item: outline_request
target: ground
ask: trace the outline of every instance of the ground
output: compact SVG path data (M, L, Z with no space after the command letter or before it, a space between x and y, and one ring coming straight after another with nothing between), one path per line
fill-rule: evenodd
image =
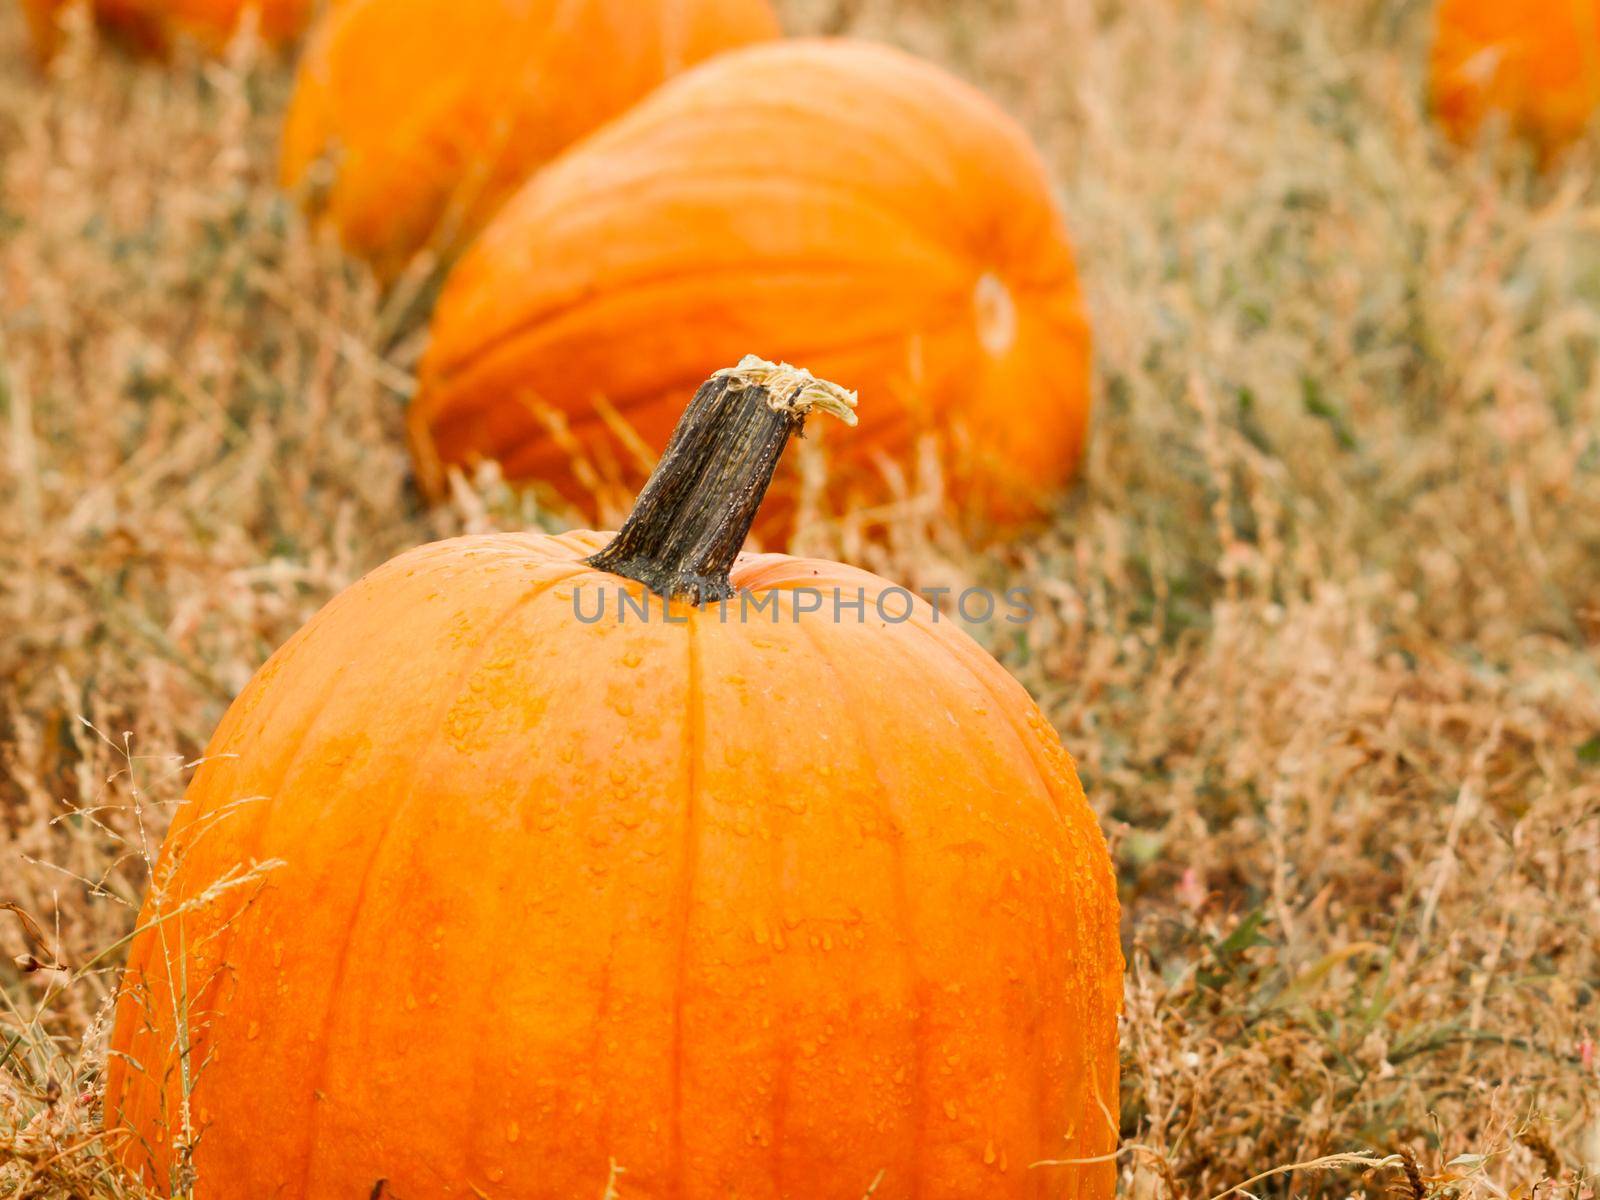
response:
M990 549L962 548L914 495L887 545L862 544L849 530L811 530L807 548L849 557L917 587L970 582L1032 587L1040 613L1023 637L977 632L1036 696L1072 751L1114 846L1128 953L1121 1166L1124 1196L1205 1200L1240 1185L1256 1196L1592 1196L1600 1161L1600 575L1600 138L1543 172L1510 145L1453 153L1433 131L1424 100L1429 6L1417 0L794 0L782 6L791 31L846 30L908 44L989 89L1033 131L1058 177L1097 333L1096 422L1081 482L1044 532ZM301 220L273 186L271 159L288 72L242 43L227 63L148 69L77 43L45 80L27 65L15 6L0 17L0 891L41 926L0 910L0 1196L128 1196L94 1139L105 1009L154 843L222 709L265 657L335 591L398 550L440 535L554 520L488 478L429 512L410 487L401 426L430 282L426 263L387 296Z

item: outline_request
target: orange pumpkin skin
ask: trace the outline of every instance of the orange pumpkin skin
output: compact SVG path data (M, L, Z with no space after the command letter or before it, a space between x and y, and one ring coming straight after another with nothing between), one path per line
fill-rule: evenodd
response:
M920 606L911 621L735 618L674 602L674 620L580 622L598 589L640 589L581 563L609 534L474 536L424 547L390 562L336 598L267 663L226 714L171 831L120 997L105 1095L108 1124L127 1126L126 1161L160 1181L171 1168L180 1101L172 980L187 976L198 1197L301 1197L388 1195L556 1200L601 1196L613 1161L622 1195L703 1200L861 1196L881 1173L879 1200L1113 1196L1111 1164L1028 1169L1033 1161L1105 1155L1115 1143L1120 955L1114 880L1106 847L1065 751L1021 687L959 629ZM743 555L732 582L760 598L798 587L865 589L869 615L883 580L831 562ZM275 861L265 880L153 924L246 863Z
M1445 129L1457 142L1468 142L1496 113L1547 152L1558 150L1581 135L1600 106L1600 0L1440 0L1432 67L1434 107Z
M211 53L220 53L238 30L247 13L253 14L259 35L268 46L282 46L298 36L310 20L316 0L95 0L93 6L96 26L136 53L164 55L179 38L193 40ZM59 44L58 16L67 0L22 0L34 48L42 62L51 59Z
M1009 525L1031 518L1068 481L1080 456L1089 408L1090 341L1068 240L1042 164L1023 131L984 96L938 69L895 50L859 42L795 40L727 54L675 80L528 182L456 265L439 302L409 424L421 482L437 494L445 466L494 459L511 479L542 481L594 515L589 493L572 467L573 450L631 486L641 471L596 398L621 413L651 451L660 451L677 413L677 398L715 366L747 352L809 364L862 394L862 427L840 442L829 496L840 505L882 499L880 463L886 456L907 467L917 437L934 433L944 445L948 490L969 520Z
M470 237L535 169L683 69L723 50L779 35L777 20L767 0L352 0L331 11L318 27L301 65L284 135L280 173L286 185L296 186L325 152L335 159L335 175L325 204L349 251L372 262L382 275L392 276L419 250L433 242L446 251Z

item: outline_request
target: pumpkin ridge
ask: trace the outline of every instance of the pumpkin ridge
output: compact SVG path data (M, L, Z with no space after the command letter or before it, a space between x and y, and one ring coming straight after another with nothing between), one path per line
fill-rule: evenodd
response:
M482 389L472 402L447 405L431 389L412 403L413 421L424 421L424 408L433 410L441 433L447 433L452 426L467 421L504 400L491 389ZM644 408L666 404L685 386L693 386L692 380L699 372L685 371L674 383L645 392L635 392L624 400L608 395L605 401L619 414L624 416ZM897 328L831 348L829 353L844 356L857 354L877 346L907 339L906 331ZM575 414L566 414L565 428L573 432L585 431L604 421L604 414L592 406ZM488 457L509 460L525 439L502 441ZM858 439L873 440L873 430L881 426L882 422L874 422L857 435ZM785 353L791 358L820 357L819 352L803 350ZM951 315L952 326L960 318ZM484 367L483 363L472 363L473 367Z
M601 1096L599 1107L600 1142L609 1149L613 1134L612 1101L608 1081L602 1079L600 1071L601 1056L612 1000L612 990L621 922L614 911L610 915L610 928L594 1010L593 1033L588 1052L588 1061L595 1089ZM613 891L611 903L614 910L618 902Z
M300 745L284 764L277 776L277 789L281 789L301 760L301 750L305 747L310 734L328 710L339 691L345 675L341 669L331 676L321 697L307 721ZM136 975L132 953L128 965L125 969L125 978L147 979L153 957L159 944L163 951L168 977L165 982L171 996L176 998L177 992L170 977L171 951L167 944L165 922L152 931L156 935L144 939L143 954L139 957ZM250 834L250 861L259 862L261 845L265 835L266 820L269 804L258 805L258 810L255 814L255 827ZM217 935L219 972L227 964L229 950L232 944L239 914L235 914L235 919L225 922ZM191 806L185 805L179 809L188 808L189 812L177 830L180 836L192 830L196 823L213 812L209 809L203 811L200 805ZM297 636L280 649L279 654L285 654L292 649L297 651L311 640L315 627L308 625L297 631ZM288 689L280 689L280 694L274 701L271 709L260 716L260 723L264 726L270 724L268 717L274 717L292 694ZM337 611L336 605L356 595L359 589L353 587L342 592L331 601L328 607ZM108 1079L108 1094L105 1105L108 1111L114 1108L120 1111L120 1094L127 1089L119 1086L119 1096L114 1100L109 1093L112 1079ZM193 848L194 841L185 845L173 843L175 849L180 849L185 853ZM144 1147L146 1157L153 1162L154 1158L147 1143ZM201 995L210 984L209 980L201 985ZM165 1088L159 1092L165 1108ZM190 1046L192 1051L194 1042L191 1029ZM158 860L156 870L160 870L163 864ZM148 1066L140 1064L141 1069L148 1071ZM178 904L183 904L182 899L178 897ZM171 870L177 870L175 863ZM160 1048L162 1054L166 1048Z
M1025 310L1048 328L1060 333L1073 335L1077 339L1087 341L1093 336L1082 299L1081 286L1076 275L1062 275L1056 281L1036 283L1020 278L1006 280L1018 309ZM1025 305L1017 301L1022 297L1054 299L1069 291L1074 299L1069 311L1062 311L1063 306L1058 303L1036 303Z
M906 1200L921 1200L923 1171L929 1116L926 1083L928 1076L927 1063L931 1048L929 982L916 959L911 896L905 861L905 847L909 835L906 826L891 804L883 803L880 809L891 827L890 847L894 866L894 885L897 933L915 1012L907 1032L913 1048L910 1090L915 1099L910 1126L910 1192ZM812 626L797 622L828 673L843 711L850 711L853 694L837 664ZM876 728L869 723L856 726L859 746L866 754L880 797L890 794L878 765L883 760L866 729Z
M787 1196L783 1158L785 1140L783 1133L788 1111L794 1066L794 1047L781 1037L774 1040L774 1064L771 1088L771 1101L768 1112L771 1130L769 1152L774 1193L780 1200ZM793 1008L793 992L784 983L786 975L778 970L774 975L773 998L771 1002L772 1018L777 1028L789 1028L789 1015ZM783 886L782 843L775 837L769 844L769 896L781 898L786 894Z
M337 997L348 962L348 955L368 894L368 884L394 827L418 795L415 783L386 813L361 873L327 993L328 1002L320 1021L315 1062L309 1077L312 1097L322 1088L331 1053L331 1032L337 1009ZM517 598L491 626L475 650L465 657L450 686L441 690L433 725L458 701L472 672L488 658L491 646L519 612L554 587L583 572L575 571L539 582ZM310 1197L316 1162L318 1106L312 1103L305 1122L304 1165L298 1195Z
M607 586L616 586L616 578L589 567L584 559L600 549L612 535L584 529L575 529L552 534L518 531L470 536L456 540L489 541L508 558L576 568L549 582L552 588L574 583L580 590L591 576L607 580ZM609 1147L612 1130L612 1098L599 1072L606 1022L611 1010L617 946L621 928L613 913L595 1001L594 1031L585 1060L592 1082L601 1099L596 1107L601 1125L601 1144ZM472 1094L475 1101L489 1090L495 1075L496 1062L484 1062L490 1045L481 1043L475 1049ZM486 994L497 990L509 964L504 958L482 980ZM555 558L536 552L536 548L557 548L575 558ZM591 817L599 812L598 794L590 809ZM610 892L612 906L617 904L619 892ZM350 927L354 932L357 914L352 914Z
M124 971L129 975L142 975L153 952L153 938L145 937L135 942ZM169 826L168 837L181 836L199 819L200 806L196 804L180 803ZM285 660L311 637L309 626L303 627L271 657ZM116 1107L117 1102L112 1093L114 1088L120 1093L118 1060L114 1057L108 1066L107 1109ZM165 868L170 866L163 845L163 852L151 868L152 887ZM281 707L287 696L287 692L274 701L272 712ZM151 927L136 924L132 936L138 938L142 931ZM211 756L203 751L200 762L201 767ZM215 731L206 749L218 741Z
M808 190L821 197L842 200L862 213L883 220L885 224L908 235L909 242L925 247L935 259L957 257L956 250L975 250L984 240L980 226L955 225L945 228L923 224L927 211L896 212L886 197L869 188L854 186L820 173L806 173L799 169L806 164L797 160L793 174L774 180L770 169L725 163L715 163L718 183L728 181L748 191L742 203L759 204L767 193L778 195L786 204L797 191ZM652 174L628 182L630 203L645 199L694 204L705 194L702 173L708 169L703 163L693 170L675 163ZM945 184L941 189L947 196L928 202L928 209L937 209L940 202L948 206L944 211L951 212L961 199L959 186ZM644 191L645 184L672 185L665 195L651 196ZM684 190L684 182L695 186ZM592 194L595 189L591 186L584 189Z
M412 437L432 441L449 436L451 429L471 423L473 417L504 402L504 396L493 389L477 388L471 403L448 403L435 392L426 393L411 405L407 418ZM524 431L523 436L510 435L485 444L477 457L500 462L510 476L537 474L530 464L546 463L553 454L563 461L568 457L559 447L534 444ZM675 385L630 394L626 400L604 397L614 412L624 417L677 402L676 396L697 373L685 370ZM852 435L850 447L861 454L891 438L901 422L916 419L914 413L882 409ZM846 358L898 340L910 340L903 329L894 329L834 347L828 353ZM606 423L606 414L593 405L578 412L562 414L566 431L581 438ZM961 304L954 303L948 316L926 328L937 336L958 330L966 314ZM818 350L785 351L787 357L801 361L822 357ZM1060 325L1082 335L1087 326L1080 314L1073 322ZM543 429L542 417L537 409L529 408L530 419ZM907 392L926 397L930 390L925 387ZM911 406L916 411L936 411L928 406ZM531 459L523 456L531 448Z
M958 639L943 637L931 627L918 622L906 622L936 644L946 659L955 663L961 675L970 680L982 695L989 697L991 704L1005 714L1007 723L1050 801L1050 809L1058 827L1067 825L1055 782L1035 757L1032 737L1017 727L1010 705L989 683L975 666L953 648ZM1045 1147L1049 1138L1047 1102L1049 1088L1043 1054L1035 1053L1029 1056L1033 1071L1032 1103L1033 1127L1038 1132L1040 1149ZM1043 1028L1041 990L1036 988L1032 993L1031 1017L1036 1029ZM1039 948L1036 944L1032 949L1037 979L1046 979L1048 972L1039 961ZM977 743L972 733L964 724L960 729L969 744ZM1030 695L1026 702L1034 703Z
M958 639L919 624L922 633L936 642L948 657L970 676L1005 716L1050 800L1058 826L1074 839L1083 833L1085 823L1068 812L1067 806L1088 808L1086 797L1074 797L1068 788L1065 793L1052 773L1044 768L1039 759L1039 735L1018 725L1013 703L1008 703L990 680L977 657ZM1083 888L1075 887L1070 891L1074 925L1081 930L1093 928L1097 923L1090 919ZM1078 1009L1086 1009L1093 989L1101 985L1101 981L1082 976L1087 989L1075 997ZM1091 1074L1085 1081L1084 1090L1092 1093L1103 1106L1100 1079ZM1042 1140L1048 1135L1045 1111L1036 1107L1039 1117L1037 1124ZM1076 1187L1080 1195L1086 1186L1087 1174L1080 1171L1076 1180ZM1120 945L1113 950L1118 964L1117 976L1119 992L1122 960ZM1013 681L1015 687L1022 691L1028 705L1037 711L1037 705L1021 686ZM1115 879L1109 881L1109 889L1115 905ZM1098 823L1092 821L1093 831L1104 842Z
M680 906L673 989L673 1040L671 1056L671 1157L670 1178L673 1182L672 1196L686 1196L683 1118L684 1030L684 1001L693 914L694 884L698 864L701 814L699 791L702 769L699 761L705 741L703 697L701 691L697 621L691 616L686 629L686 719L684 826L681 845L680 892L674 903Z
M733 263L717 266L696 265L674 266L656 273L642 274L607 286L602 295L592 285L568 301L557 303L521 317L516 323L449 355L437 350L425 368L430 384L442 385L458 377L464 366L478 366L478 361L501 351L506 345L543 326L592 316L591 306L614 302L636 291L646 291L685 282L731 278L769 283L770 278L811 277L825 274L821 268L838 269L838 274L872 277L882 273L880 269L842 259L835 263L823 263L816 259L801 257L790 260L762 260L758 274L747 264ZM972 264L947 251L939 255L964 269L958 273L964 276ZM885 331L885 335L900 331L896 328ZM856 339L856 343L865 343L868 339Z
M602 534L598 545L587 546L573 543L595 537L595 531L575 529L556 534L531 533L519 531L470 536L473 541L492 538L508 558L526 559L539 564L569 566L582 569L569 571L550 582L551 588L573 583L580 589L591 575L607 578L613 586L616 580L588 567L584 558L601 548L607 535ZM610 1010L619 927L613 920L601 971L596 1006L595 1033L587 1059L590 1074L598 1091L600 1087L599 1067L605 1022ZM484 1063L485 1051L492 1048L486 1043L477 1046L473 1058L475 1068L472 1086L474 1102L489 1090L495 1075L495 1062ZM486 994L497 990L509 963L501 958L496 970L486 973L483 983ZM603 1129L602 1142L608 1145L611 1133L611 1106L606 1096L598 1107ZM551 558L531 551L536 547L560 547L562 552L577 554L576 558ZM357 914L353 913L349 928L354 932ZM616 904L616 895L613 891L611 903ZM598 811L598 797L592 810ZM327 1045L331 1053L331 1037Z
M338 686L344 676L342 666L334 676L330 687L307 724L299 742L278 775L277 787L279 791L288 784L306 756L307 749L312 745L312 735L338 694ZM257 861L261 858L261 844L267 834L266 823L266 811L269 805L262 805L261 823L254 832L254 839L251 845L251 857ZM485 636L485 643L498 632L498 621ZM226 960L227 943L221 947L221 957ZM548 586L554 586L563 579L552 579ZM457 538L450 541L475 541L471 538ZM538 590L544 590L547 584L541 581L538 585ZM232 925L230 925L228 942L232 942ZM550 562L550 560L538 560L538 562Z
M905 622L938 647L944 657L953 662L1006 717L1006 721L1045 792L1051 799L1051 812L1060 826L1068 824L1058 780L1042 766L1037 751L1037 734L1018 725L1013 709L1016 704L1016 697L1008 699L999 692L978 663L972 660L964 647L958 649L956 639L947 638L918 622ZM1019 685L1031 707L1037 708L1037 702Z
M882 121L868 116L851 102L823 103L832 96L827 89L814 93L764 93L745 102L743 112L813 117L863 132L899 156L900 163L916 180L959 193L963 188L946 172L931 171L927 159L905 152L906 139L896 136L908 131L957 143L963 149L976 141L987 152L999 139L994 130L982 130L978 137L961 138L970 128L955 129L929 117L922 102L934 73L927 64L907 51L884 42L835 36L810 36L748 45L729 52L730 56L764 59L775 73L824 49L839 59L826 70L841 97L853 83L852 72L863 62L878 68L873 77L883 99L894 107L897 126L889 136L882 133ZM648 134L670 123L684 129L708 115L718 117L711 83L717 68L709 64L704 71L683 73L668 80L647 112L624 128L602 127L585 143L608 149L623 144L629 135ZM944 73L938 85L961 96L961 102L993 123L996 118L1011 122L1005 108L959 73ZM1008 130L1001 156L1021 152L1040 173L1046 173L1045 163L1024 133Z
M447 439L453 429L470 425L476 416L506 402L501 390L474 384L468 401L453 400L431 390L414 402L408 417L414 438ZM508 432L491 443L485 440L477 457L499 461L512 477L537 476L540 464L567 458L560 448L541 444L525 430ZM1083 344L1084 357L1091 355L1088 324L1079 306L1072 313L1056 312L1060 305L1028 305L1026 312L1052 331ZM911 411L890 411L868 422L851 440L851 446L863 451L894 436L895 420L917 419L916 413L942 413L947 406L902 404ZM665 406L697 371L684 371L676 385L631 392L625 400L605 396L611 410L624 417ZM971 315L959 300L918 332L938 339L960 334ZM845 358L912 337L902 329L895 329L835 346L826 353ZM606 423L607 414L594 406L563 414L565 430L581 438ZM907 389L902 395L927 397L938 390L933 381ZM786 357L802 359L823 357L820 350L784 350ZM980 348L972 351L972 369L980 369L993 360L979 361ZM472 363L475 372L493 374L495 364ZM535 408L529 418L542 430L542 418ZM1080 433L1071 452L1075 456L1083 438ZM1049 394L1051 381L1044 380L1044 391ZM1032 289L1022 295L1038 296L1040 292ZM1081 422L1090 420L1087 406Z
M316 634L312 626L306 624L259 668L257 674L275 659L285 662L299 653L300 649ZM201 817L200 807L181 804L168 833L185 831ZM335 614L353 600L355 587L340 592L327 605L325 610ZM275 715L285 702L290 693L286 691L274 699L271 709L260 715L262 725L269 724L268 718ZM330 685L312 716L312 722L316 720L333 696L333 689ZM201 758L201 765L214 756L210 753L211 743L216 741L218 729L214 734ZM293 765L293 760L285 766L284 776ZM337 673L329 683L337 682ZM158 869L162 864L157 862Z
M941 256L948 256L953 248L976 248L993 243L994 218L981 217L982 222L941 227L922 224L927 212L897 212L886 197L870 187L853 186L818 171L806 172L803 160L794 161L792 175L775 181L769 168L745 166L736 161L715 163L718 181L727 180L754 190L764 189L787 197L800 188L808 188L823 196L840 198L910 235L910 240L927 245ZM530 196L538 196L551 189L564 198L560 211L580 210L583 220L594 220L588 205L579 205L569 198L573 193L610 195L625 188L630 204L641 200L695 203L705 196L703 175L707 165L692 166L675 162L654 165L618 180L615 172L591 176L579 172L589 164L582 162L538 176L540 183L525 181L521 188ZM931 208L942 201L953 207L960 202L962 189L957 182L940 181L939 190L948 194L928 204ZM769 106L773 111L785 111L777 106L752 105L750 112ZM626 152L629 147L625 139L615 152ZM1060 218L1053 206L1049 216ZM800 105L794 111L808 111Z

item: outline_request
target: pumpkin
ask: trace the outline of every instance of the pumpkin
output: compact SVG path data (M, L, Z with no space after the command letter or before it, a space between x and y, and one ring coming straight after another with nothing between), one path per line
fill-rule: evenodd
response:
M258 34L270 46L282 46L299 35L311 18L315 0L92 0L95 23L105 33L138 53L164 55L178 39L191 39L211 53L221 53L247 16L255 22ZM36 53L42 61L51 58L59 43L58 17L69 0L21 0Z
M1010 525L1032 518L1069 479L1079 458L1089 407L1089 340L1071 250L1045 169L1023 131L986 97L933 66L890 48L850 41L796 40L732 52L684 74L528 181L457 263L439 300L409 424L421 483L433 495L444 489L448 467L496 459L509 479L542 481L594 520L610 480L630 491L672 429L677 397L749 346L766 356L812 362L820 374L851 379L872 402L859 430L833 458L832 498L840 508L885 498L884 461L907 462L913 445L930 437L942 449L948 494L974 524Z
M1066 752L1023 690L957 626L875 576L834 562L737 552L783 446L812 409L849 417L848 396L793 369L748 361L703 385L622 532L461 537L406 553L343 592L269 660L225 715L163 846L117 1005L105 1105L125 1161L160 1184L198 1174L198 1196L597 1198L613 1180L620 1195L704 1200L875 1195L876 1200L1050 1197L1109 1200L1115 1179L1110 1161L1029 1169L1036 1160L1108 1157L1117 1109L1118 914L1111 860Z
M1549 154L1580 136L1600 106L1600 0L1443 0L1438 7L1432 69L1434 106L1447 132L1458 141L1467 142L1491 118L1497 116Z
M767 0L350 0L329 12L316 30L300 67L282 143L281 176L291 188L313 179L312 166L327 154L332 159L332 176L323 187L306 187L307 197L323 207L348 249L391 277L420 249L430 245L447 252L474 233L528 175L571 143L626 109L677 71L728 48L778 36L778 25Z

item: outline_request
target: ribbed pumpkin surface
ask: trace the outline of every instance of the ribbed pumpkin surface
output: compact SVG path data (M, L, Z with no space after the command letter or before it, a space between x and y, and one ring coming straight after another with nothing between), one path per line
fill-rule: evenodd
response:
M253 14L261 38L271 46L288 42L303 30L315 9L315 0L95 0L93 6L97 24L132 48L152 54L164 53L178 37L190 38L215 53L224 48L247 13ZM58 44L57 17L67 0L21 0L37 54L42 58L49 58Z
M302 62L284 136L281 171L286 184L297 184L318 157L328 152L336 163L327 210L349 249L391 275L417 250L435 241L446 250L474 233L526 176L574 141L631 106L670 76L722 50L777 36L779 28L767 0L349 0L324 17Z
M383 567L338 597L264 666L224 718L168 838L119 1005L106 1099L107 1123L130 1125L129 1162L167 1171L180 1109L173 981L186 979L200 1197L369 1197L395 1197L600 1198L613 1161L622 1196L680 1200L860 1197L882 1172L874 1200L1112 1196L1112 1165L1029 1170L1037 1159L1103 1155L1115 1142L1120 961L1114 881L1105 845L1065 752L1023 690L948 619L722 621L714 607L643 621L580 623L573 598L631 586L580 563L606 536L473 537L421 548ZM800 585L877 595L883 581L837 564L772 556L741 559L733 583L759 596ZM279 861L262 885L216 891L244 862ZM153 924L210 888L212 901Z
M651 451L660 451L677 413L677 398L718 365L748 353L800 362L862 394L861 428L851 434L832 499L879 495L877 460L886 454L904 468L917 435L932 432L946 448L951 490L969 516L1006 522L1032 514L1070 477L1079 458L1088 410L1089 340L1068 240L1043 167L1024 133L984 96L941 71L895 50L861 43L796 40L722 56L673 82L531 179L462 258L440 299L411 424L424 484L439 487L439 465L497 459L511 478L546 481L579 504L586 495L570 465L573 449L630 484L639 472L604 409L621 413Z
M1444 0L1439 4L1433 63L1434 106L1449 133L1458 140L1466 141L1496 113L1550 152L1579 136L1600 107L1600 0Z

